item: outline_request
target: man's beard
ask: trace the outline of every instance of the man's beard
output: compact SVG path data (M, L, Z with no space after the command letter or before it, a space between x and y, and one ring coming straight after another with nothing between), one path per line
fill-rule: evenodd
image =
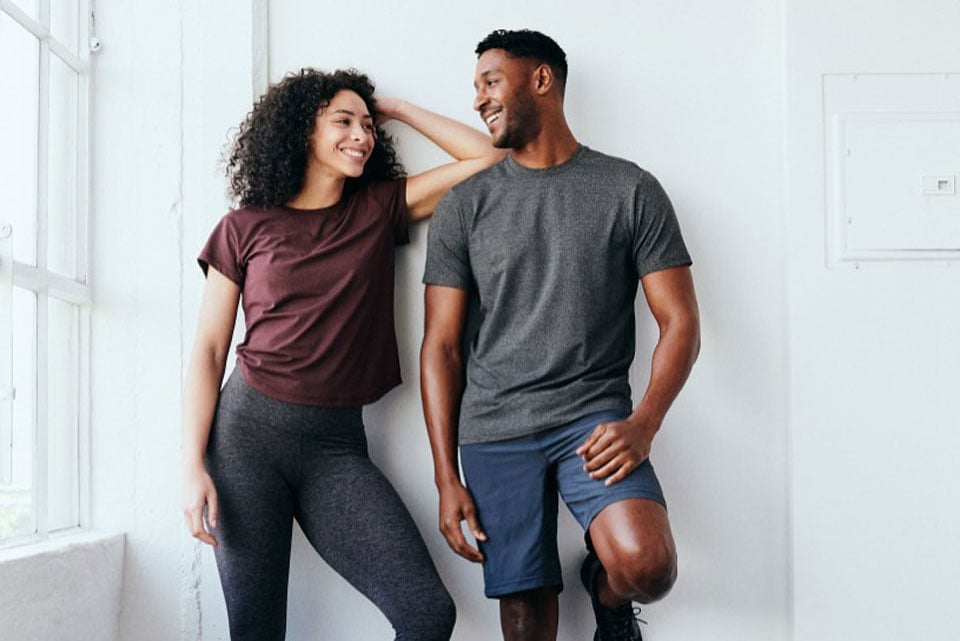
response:
M505 111L506 117L501 135L493 140L493 146L502 149L520 149L539 133L539 125L535 109L528 104L518 100L514 107Z

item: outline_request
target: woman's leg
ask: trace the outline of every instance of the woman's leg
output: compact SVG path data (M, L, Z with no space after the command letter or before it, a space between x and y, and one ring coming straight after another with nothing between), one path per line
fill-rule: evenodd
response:
M207 466L218 492L220 517L214 532L220 544L214 549L226 603L232 641L284 641L286 625L287 593L293 508L293 498L286 482L283 465L295 440L264 420L261 399L234 373L221 395L207 453Z
M330 566L381 609L395 629L397 641L447 641L451 636L455 620L454 605L436 570L428 551L410 515L392 486L367 456L366 443L359 414L350 439L341 439L334 445L317 441L309 448L305 442L301 488L296 509L296 517L310 542Z

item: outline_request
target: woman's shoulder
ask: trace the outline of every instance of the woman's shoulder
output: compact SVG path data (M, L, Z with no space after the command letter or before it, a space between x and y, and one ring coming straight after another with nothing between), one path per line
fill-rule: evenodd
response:
M356 187L349 197L354 198L380 200L393 198L398 193L402 193L405 188L407 177L402 177L394 179L387 179L368 181Z
M239 229L247 229L255 226L260 222L269 218L277 213L280 208L265 206L257 206L249 205L240 207L228 211L221 216L220 223L232 227Z
M406 176L401 178L371 181L357 187L348 195L348 201L352 207L376 210L387 210L391 211L400 206L405 206L406 198Z
M230 219L238 221L258 220L276 213L283 208L267 206L251 205L247 205L230 210L223 215L223 219Z
M241 246L257 236L263 228L263 224L271 219L271 213L275 213L271 208L254 206L242 206L238 208L230 210L221 216L215 225L211 233L211 238L222 238L234 245Z

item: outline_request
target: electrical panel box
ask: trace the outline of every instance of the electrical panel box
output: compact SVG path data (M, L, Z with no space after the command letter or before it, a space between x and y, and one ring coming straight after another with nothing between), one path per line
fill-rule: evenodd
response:
M957 183L960 178L960 74L853 74L824 76L825 175L829 257L832 264L878 260L960 260L960 194Z

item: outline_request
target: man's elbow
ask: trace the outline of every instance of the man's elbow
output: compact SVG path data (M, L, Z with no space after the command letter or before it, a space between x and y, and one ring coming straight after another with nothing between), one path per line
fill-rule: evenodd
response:
M421 346L420 360L422 369L428 369L458 367L462 364L462 357L459 342L447 340L431 336L427 333Z
M691 343L691 366L695 363L699 355L701 347L701 336L699 318L696 318L690 331Z
M683 331L690 346L689 350L690 356L690 362L691 366L695 363L699 355L701 347L701 334L699 314L694 312L687 315L683 325Z
M679 343L685 346L689 357L689 362L691 366L695 363L699 355L701 346L701 334L699 314L696 309L684 309L670 315L661 326L661 332L663 336L671 336Z

